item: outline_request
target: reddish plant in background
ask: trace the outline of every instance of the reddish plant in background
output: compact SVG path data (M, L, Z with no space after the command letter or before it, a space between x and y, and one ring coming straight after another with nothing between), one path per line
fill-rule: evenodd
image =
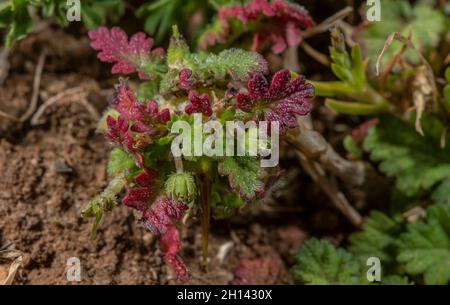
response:
M315 25L315 23L307 10L296 4L289 3L283 0L267 1L269 0L252 0L248 4L240 5L227 6L220 8L218 15L218 19L204 35L200 41L200 47L204 49L217 44L226 44L231 36L234 41L238 37L248 34L252 34L252 50L260 52L264 45L270 45L272 50L275 54L279 54L289 47L295 46L301 43L301 30Z

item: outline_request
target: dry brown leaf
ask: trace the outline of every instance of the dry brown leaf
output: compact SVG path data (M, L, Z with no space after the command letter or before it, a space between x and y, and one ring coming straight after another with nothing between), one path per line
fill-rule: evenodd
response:
M401 34L397 32L394 32L387 38L384 46L376 61L376 72L378 76L381 60L383 56L394 40L397 40L415 52L421 61L422 65L417 68L417 73L413 82L413 102L417 113L415 126L417 131L422 135L424 135L421 123L421 119L426 105L429 100L432 100L433 104L436 105L438 95L437 93L436 82L432 68L420 52L413 44L411 41L411 37L406 38Z

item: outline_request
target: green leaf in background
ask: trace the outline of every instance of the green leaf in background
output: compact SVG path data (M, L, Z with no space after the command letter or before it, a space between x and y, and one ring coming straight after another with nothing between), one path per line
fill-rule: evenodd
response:
M415 275L423 275L425 284L439 284L441 285L448 284L450 280L450 206L439 205L430 207L427 211L427 217L426 222L420 222L409 224L407 228L407 232L401 235L399 239L400 243L400 250L397 259L400 262L405 264L405 269L408 274Z
M359 145L353 138L351 135L347 135L344 139L343 141L343 145L346 151L354 157L357 158L361 158L363 154L363 152Z
M254 157L246 157L225 157L224 160L219 163L219 173L222 175L228 176L229 183L232 189L239 193L244 198L249 201L253 200L264 188L264 183L260 180L261 172L260 161Z
M422 136L414 130L413 126L393 116L387 115L381 117L378 125L370 129L367 137L364 142L364 149L369 152L373 161L380 162L379 169L389 176L397 178L396 187L406 195L410 197L420 195L426 192L432 192L434 187L439 187L440 184L450 178L450 147L448 144L445 148L441 148L440 142L443 129L439 122L435 119L429 116L423 117L423 125L426 136ZM448 139L446 143L450 143Z
M33 29L33 21L28 11L28 0L12 0L11 3L10 10L5 7L5 13L9 11L12 15L11 19L11 24L10 29L7 35L6 41L6 45L8 48L11 47L14 41L22 39Z
M403 219L393 219L378 211L373 211L365 222L362 231L352 234L349 239L350 243L349 250L353 255L361 259L362 262L366 262L367 258L372 257L378 257L381 261L382 265L385 267L395 262L396 237L404 230L405 223Z
M430 4L420 3L412 7L407 0L381 0L382 21L378 22L374 22L362 31L362 37L366 51L370 59L371 66L375 67L376 60L382 49L388 36L394 32L399 32L407 38L410 30L412 33L412 41L418 50L425 51L438 45L443 33L448 30L449 24L444 15L440 10L433 8ZM382 67L395 54L402 48L402 44L395 41L387 51L382 61ZM417 63L419 58L410 50L406 50L406 57L413 63Z
M362 57L360 46L356 43L352 48L350 55L346 50L344 46L342 49L335 45L330 48L330 55L333 61L331 68L333 72L341 81L350 85L354 87L354 90L360 90L365 87L367 83L366 74L366 64Z
M168 34L171 28L174 24L178 24L183 29L187 31L188 23L188 19L196 12L201 11L204 13L210 13L212 7L208 0L187 1L183 0L159 0L155 1L149 1L138 8L135 15L139 18L145 18L144 28L146 32L154 38L157 44L161 42ZM196 33L188 33L192 35Z
M295 280L300 283L307 284L357 284L361 283L362 276L366 274L361 269L358 261L349 253L343 249L335 248L330 242L318 240L314 238L305 242L295 256L296 263L292 270Z
M63 26L67 26L69 22L66 15L69 8L66 0L8 0L0 4L0 28L9 28L6 40L6 46L11 47L14 42L23 38L33 30L33 21L29 13L30 8L35 10L38 15L45 20L56 21ZM106 23L106 19L112 19L122 15L124 11L124 0L82 0L81 3L81 20L88 29L95 28Z

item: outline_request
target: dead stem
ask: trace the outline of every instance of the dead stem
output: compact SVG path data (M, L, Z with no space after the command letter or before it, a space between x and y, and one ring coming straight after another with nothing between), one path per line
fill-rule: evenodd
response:
M46 49L44 48L41 52L36 67L33 82L33 89L31 98L29 106L26 112L19 118L17 118L2 111L0 111L0 116L4 117L11 120L18 122L24 122L28 120L32 115L36 109L39 96L40 84L42 76L43 68L45 63L46 55ZM0 63L0 74L2 74L4 67L1 67L2 64ZM2 79L3 75L0 76L0 84L2 83ZM1 57L0 62L3 61ZM1 54L0 57L5 55Z
M41 105L32 117L31 120L31 125L38 125L41 117L47 108L61 100L63 97L80 94L81 95L82 95L84 90L83 87L74 87L61 92L54 96L48 99L45 103Z
M328 31L331 27L335 25L335 23L343 19L353 12L353 8L349 6L348 6L343 9L339 11L322 22L318 25L314 27L308 29L302 32L302 38L305 39L309 38L318 34L324 33L324 32Z
M321 64L328 67L331 64L329 58L324 54L320 52L315 49L310 45L304 41L300 44L301 47L305 52L307 54Z
M310 160L301 152L297 150L297 154L302 167L307 173L322 190L328 197L332 203L351 223L357 227L361 225L362 221L362 217L350 204L345 196L337 187L337 186L330 181L321 165L314 161Z
M320 133L309 128L300 122L299 123L299 135L287 134L285 140L292 145L300 152L308 158L321 164L326 169L352 186L360 186L364 184L365 180L365 165L361 162L353 161L349 161L341 157L324 138Z
M47 52L45 48L41 51L38 61L35 72L33 83L33 88L32 95L29 107L27 111L21 116L20 121L24 122L30 118L36 109L39 95L40 84L44 65L45 64L46 54Z

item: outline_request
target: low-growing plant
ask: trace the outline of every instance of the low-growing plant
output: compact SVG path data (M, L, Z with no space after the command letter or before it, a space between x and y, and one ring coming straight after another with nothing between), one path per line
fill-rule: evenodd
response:
M406 1L385 4L392 19L384 25L365 22L355 30L341 34L342 24L331 31L330 68L337 81L308 81L287 68L270 75L268 64L258 52L270 44L273 53L279 54L302 43L302 30L315 24L308 12L299 6L282 0L225 1L208 1L218 12L218 16L199 38L199 51L193 53L175 25L167 50L153 47L153 40L141 32L129 37L119 28L99 28L90 32L91 46L99 52L98 59L113 64L112 73L137 74L139 83L121 79L98 128L114 146L107 169L111 183L83 209L83 216L95 218L92 233L94 238L103 214L120 203L140 212L142 225L160 237L160 247L181 281L189 280L189 271L179 255L181 248L179 227L198 214L202 227L203 264L207 262L208 234L211 217L222 218L232 216L235 211L266 196L280 174L279 167L260 167L265 155L252 154L246 150L252 146L261 152L276 148L274 132L262 142L271 143L263 147L248 123L255 122L261 131L270 132L278 130L281 136L296 149L303 169L317 182L335 205L356 226L363 228L349 237L347 249L337 248L328 242L311 239L300 248L292 272L297 282L319 284L369 284L365 271L368 257L378 257L382 262L383 276L380 284L444 284L450 280L450 272L448 260L450 233L448 226L450 178L448 135L450 112L450 68L445 69L449 40L443 36L450 28L443 11L437 6L421 3L412 6ZM343 159L321 135L296 119L311 112L314 93L324 98L326 106L342 115L370 117L345 138L343 143L353 160ZM373 211L363 224L363 219L327 175L332 174L351 187L361 187L377 175L368 162L378 165L379 172L393 181L388 208L385 212ZM176 5L163 0L150 4L143 4L139 16L154 12L155 16L148 16L146 28L161 40L169 27L162 17L167 12L171 20L175 18ZM230 121L244 124L231 132L245 141L233 141L233 148L245 152L240 154L215 154L210 152L225 151L229 132L218 132L210 125L215 121L222 125ZM244 263L235 282L248 283L253 276L252 267L264 265L269 269L278 269L271 259ZM434 31L429 38L421 29L428 24ZM186 130L194 130L193 136L181 137ZM204 137L197 146L196 131ZM298 134L288 131L297 128Z
M136 33L129 39L122 29L115 27L109 30L103 26L90 32L91 46L99 52L98 56L100 60L114 64L111 72L126 74L136 73L141 81L136 94L127 80L122 79L115 89L111 104L99 125L108 140L116 145L112 152L108 167L111 182L103 192L92 200L83 211L84 217L95 217L92 235L94 237L102 216L120 202L141 213L141 223L153 233L160 236L160 247L166 254L166 260L173 267L180 281L189 280L189 272L178 254L181 248L178 227L194 215L200 215L203 234L203 258L206 263L210 217L230 217L235 210L264 197L279 175L278 167L260 167L261 157L249 153L218 155L173 155L173 147L178 135L172 128L181 122L194 130L200 125L215 122L268 123L259 126L264 132L278 127L281 135L285 134L287 129L296 127L296 115L306 115L311 111L314 88L301 77L287 70L278 71L272 78L268 77L268 64L260 54L239 49L227 49L217 54L205 52L192 53L175 25L167 52L160 48L153 48L153 41L143 33ZM221 140L226 135L215 130L200 142L200 149L209 146L225 150ZM231 131L248 140L244 144L234 143L237 147L251 145L253 138L251 129L239 127ZM183 142L183 148L196 151L195 140Z

